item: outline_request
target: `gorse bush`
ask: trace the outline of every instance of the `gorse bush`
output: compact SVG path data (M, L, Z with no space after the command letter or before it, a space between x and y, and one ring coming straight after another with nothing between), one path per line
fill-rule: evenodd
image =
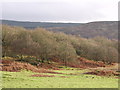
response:
M62 61L66 64L71 61L71 62L76 60L77 58L77 56L84 57L88 59L90 59L98 61L113 62L117 62L118 58L118 44L117 40L110 40L103 37L98 37L90 39L87 39L75 36L69 35L67 35L63 33L54 33L46 30L42 28L37 28L33 30L27 30L21 27L13 27L5 25L2 25L2 45L3 51L2 49L3 56L10 56L10 57L19 55L21 58L20 57L21 61L25 55L29 57L33 56L34 57L36 58L36 61L45 62L43 61L48 61L48 62L53 59L56 58Z

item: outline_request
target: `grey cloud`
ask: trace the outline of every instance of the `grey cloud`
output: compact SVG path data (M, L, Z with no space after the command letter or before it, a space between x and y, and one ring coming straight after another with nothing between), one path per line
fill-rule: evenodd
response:
M102 6L103 4L88 2L89 3L71 3L67 2L69 3L61 2L41 2L27 3L21 2L23 3L18 2L20 3L16 3L12 2L14 3L3 3L2 6L3 11L2 9L3 20L4 19L8 19L21 20L38 21L76 21L83 22L95 20L102 20L100 19L106 17L105 14L100 12L100 11L104 10L105 6Z

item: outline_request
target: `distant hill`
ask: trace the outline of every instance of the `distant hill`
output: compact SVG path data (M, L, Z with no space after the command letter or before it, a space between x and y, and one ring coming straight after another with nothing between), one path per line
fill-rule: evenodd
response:
M78 26L81 24L79 23L58 23L44 22L36 22L22 21L18 21L6 20L0 20L0 23L2 21L2 24L5 24L13 26L21 26L25 28L29 28L32 29L38 27L48 28L51 27L65 27L74 26Z
M63 32L67 34L70 34L79 36L87 38L90 38L98 36L102 36L106 37L110 39L118 39L118 22L116 21L100 21L96 22L84 23L52 23L48 22L50 23L46 22L36 22L16 21L6 20L2 20L2 24L5 24L13 26L21 26L25 28L29 28L32 29L38 27L42 27L47 29L48 30L56 32Z
M116 21L100 21L98 22L93 22L82 24L78 26L64 27L59 27L47 28L51 31L53 31L57 32L55 31L63 32L69 34L80 36L87 38L93 38L91 37L101 36L106 37L110 39L118 39L118 22Z

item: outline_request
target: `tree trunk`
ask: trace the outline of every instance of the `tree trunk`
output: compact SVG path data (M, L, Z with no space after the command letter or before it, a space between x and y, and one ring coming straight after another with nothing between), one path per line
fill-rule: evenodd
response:
M23 59L23 55L21 53L21 62Z

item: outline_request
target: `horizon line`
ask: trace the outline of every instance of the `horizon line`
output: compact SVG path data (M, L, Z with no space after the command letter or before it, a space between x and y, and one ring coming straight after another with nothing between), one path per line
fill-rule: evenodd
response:
M1 20L11 21L24 22L40 22L45 23L43 22L48 23L84 23L97 22L103 22L116 21L120 21L118 20L108 20L104 21L106 20L102 21L104 20L94 21L83 22L77 21L34 21L30 20L32 21L28 20L21 20L9 19L0 19Z

